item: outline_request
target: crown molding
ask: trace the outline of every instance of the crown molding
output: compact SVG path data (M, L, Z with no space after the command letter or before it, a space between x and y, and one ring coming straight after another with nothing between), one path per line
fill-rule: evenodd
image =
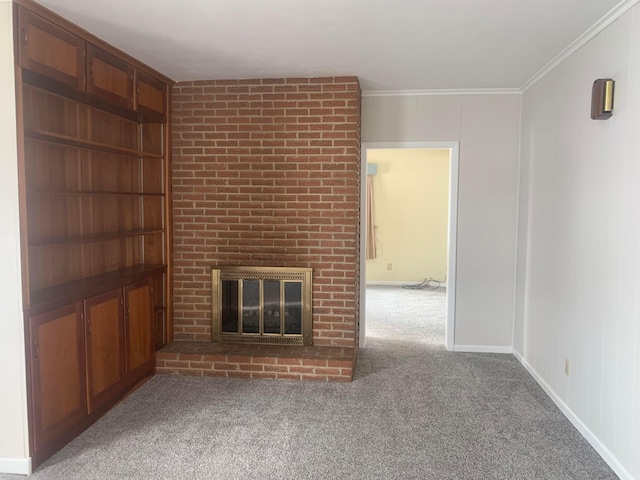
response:
M524 93L550 72L557 66L591 40L598 34L629 10L639 2L640 0L624 0L606 14L597 22L551 60L529 79L519 90Z
M522 94L521 90L518 88L488 88L484 89L442 89L420 90L397 90L367 91L362 92L362 97L398 96L431 96L454 95L505 95Z

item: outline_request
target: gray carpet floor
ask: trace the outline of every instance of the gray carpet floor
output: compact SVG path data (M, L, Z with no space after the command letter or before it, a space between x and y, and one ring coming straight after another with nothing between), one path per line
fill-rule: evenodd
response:
M30 477L37 480L160 479L436 479L499 479L592 480L617 478L514 358L509 355L449 353L444 348L445 293L426 290L414 291L391 287L372 287L367 290L367 347L361 350L354 383L346 384L156 376L45 463ZM3 480L22 477L0 475Z

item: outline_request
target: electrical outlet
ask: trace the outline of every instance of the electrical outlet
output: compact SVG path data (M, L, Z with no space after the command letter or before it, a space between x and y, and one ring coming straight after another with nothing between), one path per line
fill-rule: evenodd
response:
M387 266L387 270L392 270L392 263L388 263Z
M565 370L565 375L568 377L570 373L570 364L568 359L565 359L565 367L564 372Z

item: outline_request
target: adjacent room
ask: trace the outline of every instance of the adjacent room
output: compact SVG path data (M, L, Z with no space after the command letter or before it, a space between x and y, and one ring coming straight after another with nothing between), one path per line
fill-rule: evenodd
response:
M634 220L640 199L640 135L640 0L442 1L405 2L157 0L0 0L0 211L2 314L0 325L0 479L329 479L640 479L640 226Z
M452 150L444 148L388 148L370 149L365 147L363 158L366 162L366 213L363 217L366 227L362 229L365 233L365 277L367 292L365 321L360 323L360 338L370 337L373 333L367 329L367 319L373 316L386 317L391 333L396 327L400 329L401 318L407 314L403 308L413 304L412 315L417 321L424 320L425 327L437 329L438 334L433 336L433 342L444 347L446 332L452 337L453 328L445 329L447 320L447 276L449 260L450 226L456 223L455 212L450 207L450 179ZM437 311L439 320L432 325L428 318ZM451 308L448 315L452 323L456 312ZM455 239L455 228L451 238ZM458 194L455 187L452 194Z

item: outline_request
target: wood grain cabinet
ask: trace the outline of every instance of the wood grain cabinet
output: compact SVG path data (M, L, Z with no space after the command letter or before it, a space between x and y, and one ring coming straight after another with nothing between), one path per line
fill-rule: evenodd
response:
M153 279L149 277L139 281L29 318L28 322L31 402L33 433L33 446L35 454L48 450L77 433L93 414L105 410L121 397L125 390L154 372L155 358L153 323Z
M92 413L101 406L116 398L122 391L125 385L124 352L124 326L122 289L118 289L95 296L84 301L86 328L87 384L88 413Z
M17 6L18 20L16 38L18 49L18 62L21 67L73 87L78 91L84 91L113 105L151 115L165 115L167 110L167 83L134 66L123 58L93 44L21 6Z
M37 453L57 439L67 436L86 417L85 357L84 350L84 327L82 319L82 306L80 301L39 315L31 316L28 323L30 378L30 402L32 418L32 443Z
M98 418L145 377L155 372L155 350L171 340L170 249L170 192L171 178L168 97L171 80L30 0L14 0L14 14L20 198L23 295L23 307L26 317L31 450L35 467Z
M165 345L167 341L166 314L166 310L165 291L163 287L165 282L164 275L159 275L152 277L152 293L153 315L152 326L154 334L153 336L156 350Z
M85 90L85 41L79 37L52 23L24 8L18 7L18 24L17 35L19 63L21 67L34 71L58 81L72 86L79 90Z
M154 78L139 71L136 74L135 109L139 111L164 114L166 110L166 98L165 96L166 86Z
M125 61L91 44L87 44L87 68L88 76L87 91L112 103L113 104L132 109L134 101L133 97L134 87L134 70L132 66Z
M132 385L154 370L154 343L152 327L152 287L150 281L147 279L124 287L125 307L125 328L126 334L125 359L126 381L127 385Z

